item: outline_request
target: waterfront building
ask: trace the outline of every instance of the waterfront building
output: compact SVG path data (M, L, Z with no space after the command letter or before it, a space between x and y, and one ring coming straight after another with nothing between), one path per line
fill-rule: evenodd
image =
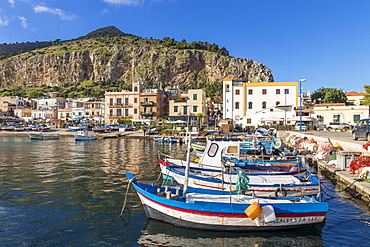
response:
M166 112L166 109L168 113L168 104L166 104L167 99L162 89L143 89L139 96L140 100L139 113L140 111L140 118L138 119L148 119L146 120L154 119L157 121L161 118L163 118Z
M364 100L364 95L367 93L363 92L358 93L356 92L347 92L345 94L347 98L346 105L351 105L360 106Z
M346 103L331 103L329 104L316 104L314 107L314 112L315 118L317 118L320 123L326 124L330 122L340 122L349 124L353 125L361 119L369 117L369 105L346 105Z
M234 120L236 124L243 126L274 125L291 125L300 120L299 114L302 112L302 121L309 122L313 121L312 117L308 117L304 110L305 104L302 98L302 110L300 112L299 91L299 82L249 82L241 80L237 80L225 79L223 82L223 118Z
M166 108L165 100L165 96L162 90L158 89L143 89L143 86L141 82L137 82L132 84L132 91L127 90L119 92L105 92L105 124L117 124L119 119L128 119L133 121L133 123L143 123L147 124L153 121L157 121L159 118L163 118L165 114Z
M101 124L103 122L104 112L104 99L90 99L85 102L84 103L84 117L85 117L87 121L89 121Z

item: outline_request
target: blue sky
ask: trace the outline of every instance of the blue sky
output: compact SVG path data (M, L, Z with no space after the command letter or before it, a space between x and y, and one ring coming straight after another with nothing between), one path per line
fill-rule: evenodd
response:
M41 41L60 39L64 40L79 37L99 28L114 25L122 31L142 37L161 39L165 37L173 38L178 41L185 39L189 42L194 41L206 41L226 48L232 57L248 58L264 64L272 70L275 81L297 81L303 78L307 80L302 86L303 91L314 91L321 87L332 87L349 91L363 92L365 85L370 85L370 0L364 0L233 0L0 0L0 43L7 43Z

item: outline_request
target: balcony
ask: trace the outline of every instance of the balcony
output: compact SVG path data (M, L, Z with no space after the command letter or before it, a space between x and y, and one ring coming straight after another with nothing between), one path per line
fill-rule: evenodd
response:
M153 101L150 101L146 102L140 102L140 105L146 107L150 107L154 106L154 102Z
M140 115L145 116L153 116L154 112L140 112Z
M133 105L131 104L123 104L120 103L116 104L111 104L110 103L109 108L133 108Z

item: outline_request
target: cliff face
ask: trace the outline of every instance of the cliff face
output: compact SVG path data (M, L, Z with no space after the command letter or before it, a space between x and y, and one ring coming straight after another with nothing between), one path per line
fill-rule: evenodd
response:
M203 85L215 82L220 82L224 79L238 79L256 82L261 81L273 81L273 77L269 68L264 65L246 58L235 58L227 56L221 56L208 51L192 50L183 50L141 45L137 46L127 46L113 45L102 48L90 48L77 51L67 51L45 54L41 53L24 56L18 56L0 60L0 86L18 85L23 86L39 86L43 85L54 86L62 86L66 84L76 84L82 81L90 80L99 81L110 81L119 80L126 83L139 80L143 81L145 86L169 86L184 85L202 88Z

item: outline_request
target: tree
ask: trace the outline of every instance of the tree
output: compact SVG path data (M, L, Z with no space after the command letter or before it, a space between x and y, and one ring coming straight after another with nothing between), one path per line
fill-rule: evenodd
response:
M311 99L315 102L320 103L345 103L347 99L342 89L328 88L326 88L322 87L314 92L312 95Z
M370 85L365 85L364 88L366 92L366 94L364 96L364 101L361 103L364 105L370 105Z

